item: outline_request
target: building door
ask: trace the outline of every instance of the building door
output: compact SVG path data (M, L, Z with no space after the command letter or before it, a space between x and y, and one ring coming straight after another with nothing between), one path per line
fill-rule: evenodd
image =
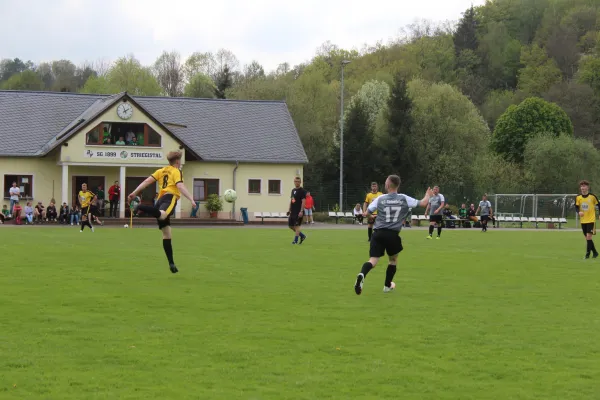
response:
M103 185L102 186L105 192L105 199L107 195L107 191L105 187L105 176L73 176L72 185L72 205L77 204L77 196L80 190L83 183L86 183L88 186L88 190L96 193L99 185Z
M157 189L156 185L150 185L142 191L141 196L141 204L148 205L153 205L155 197L157 193ZM125 190L126 196L136 189L147 177L127 177L125 184ZM129 218L129 207L126 207L126 217ZM140 212L140 216L146 217L148 215L145 215Z

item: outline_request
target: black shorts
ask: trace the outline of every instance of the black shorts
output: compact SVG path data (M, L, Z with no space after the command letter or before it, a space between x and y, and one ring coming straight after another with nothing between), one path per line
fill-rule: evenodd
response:
M385 229L376 229L373 233L370 243L370 251L369 253L370 257L382 257L386 252L389 257L400 253L403 249L402 242L398 231L396 231Z
M302 225L303 217L299 217L298 214L300 212L291 212L288 218L288 226L291 227L301 226Z
M443 219L443 216L441 215L430 215L430 222L432 222L441 223Z
M480 221L482 222L486 221L490 221L491 219L489 215L481 215L480 217Z
M167 193L159 198L156 202L155 207L161 211L165 211L167 215L167 218L163 220L157 219L159 229L163 229L165 227L170 226L170 217L174 214L177 203L178 202L178 198L172 194Z
M583 232L584 236L588 234L593 234L594 227L595 223L581 223L581 228Z
M99 216L99 210L97 206L93 205L92 204L89 208L89 213L90 213L95 216Z

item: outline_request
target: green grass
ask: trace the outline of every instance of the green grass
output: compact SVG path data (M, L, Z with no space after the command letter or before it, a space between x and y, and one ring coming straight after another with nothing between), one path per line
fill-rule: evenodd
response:
M1 229L0 318L0 399L404 399L600 399L600 260L582 260L585 243L580 232L512 231L445 230L442 240L426 241L424 230L403 230L404 247L396 279L396 293L382 294L385 261L368 276L362 296L353 294L354 277L367 257L366 230L308 230L309 238L304 245L293 247L287 229L174 229L174 253L181 273L173 275L167 270L158 229L99 229L81 234L76 229L32 228Z

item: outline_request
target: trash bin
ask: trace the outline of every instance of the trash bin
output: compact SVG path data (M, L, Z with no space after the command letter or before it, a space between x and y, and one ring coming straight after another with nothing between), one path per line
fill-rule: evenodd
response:
M241 213L244 224L248 224L249 222L247 208L240 208Z

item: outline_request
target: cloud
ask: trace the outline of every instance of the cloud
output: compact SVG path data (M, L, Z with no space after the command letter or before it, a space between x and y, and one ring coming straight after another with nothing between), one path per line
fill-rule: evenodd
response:
M132 53L144 64L149 65L165 50L178 50L184 58L196 51L215 51L223 47L235 53L242 65L256 59L268 70L274 70L279 63L288 62L293 65L310 60L319 46L327 40L343 48L360 49L365 43L372 44L380 40L387 42L398 35L401 28L417 19L427 19L435 21L457 20L462 12L472 4L483 4L485 0L423 0L419 1L365 0L306 0L302 2L282 2L278 0L232 0L225 2L202 2L190 0L31 0L26 2L19 0L3 0L3 22L0 26L0 57L30 59L36 63L58 59L69 59L77 63L103 58L114 59Z

